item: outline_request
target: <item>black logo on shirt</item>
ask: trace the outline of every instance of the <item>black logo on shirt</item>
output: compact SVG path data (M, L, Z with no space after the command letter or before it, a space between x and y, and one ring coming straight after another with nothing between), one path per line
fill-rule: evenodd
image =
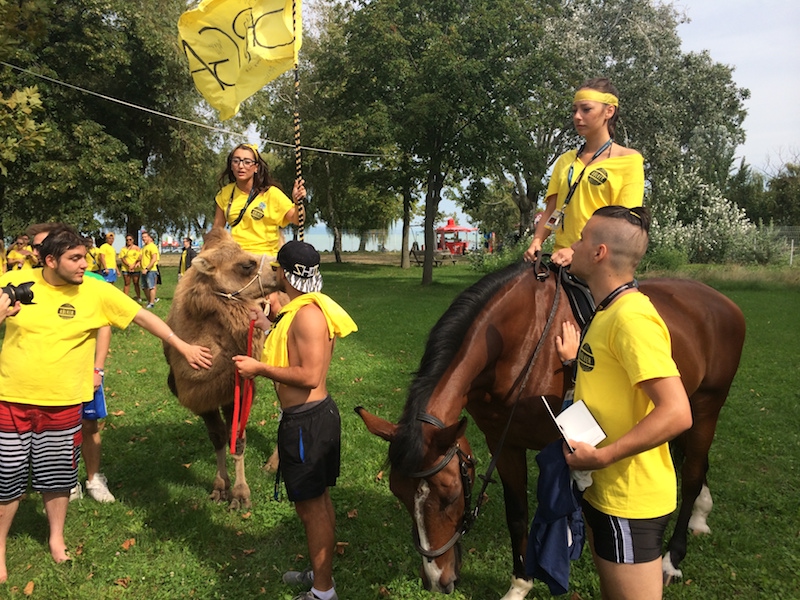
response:
M581 347L578 354L578 362L581 369L586 372L589 372L593 370L595 365L595 360L593 356L591 348L588 343L584 343Z
M58 308L57 313L60 318L65 319L70 319L75 318L76 314L76 308L70 304L63 304Z
M258 220L262 219L265 215L264 211L266 206L263 202L253 208L250 214L253 220Z
M599 186L606 182L608 178L608 174L606 170L602 168L597 168L588 175L588 179L590 183L594 185Z

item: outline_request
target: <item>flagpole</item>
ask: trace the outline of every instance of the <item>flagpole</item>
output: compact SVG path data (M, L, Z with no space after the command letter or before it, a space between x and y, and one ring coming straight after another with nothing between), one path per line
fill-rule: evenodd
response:
M297 57L297 51L295 50L294 75L294 87L293 116L294 134L296 180L302 180L302 164L300 139L299 90L300 81L299 76L299 61ZM299 219L299 223L295 238L300 241L304 241L305 208L304 203L305 197L302 197L297 200L297 211ZM296 0L293 0L292 7L293 32L295 49L297 44L297 38L296 11L297 5Z

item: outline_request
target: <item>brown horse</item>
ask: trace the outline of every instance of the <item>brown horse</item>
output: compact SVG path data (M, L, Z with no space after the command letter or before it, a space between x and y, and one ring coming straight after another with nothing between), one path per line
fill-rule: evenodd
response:
M565 389L565 379L553 340L563 321L573 319L567 300L554 276L539 276L524 262L486 276L457 297L431 331L417 375L411 385L402 416L396 425L356 408L369 430L389 442L390 488L412 514L414 537L418 551L423 555L422 579L426 589L451 593L459 577L460 559L459 539L478 512L469 513L475 468L465 436L466 420L460 415L465 407L484 435L503 485L507 524L510 532L513 557L512 585L503 600L522 600L533 585L525 576L524 559L529 525L527 449L539 450L558 437L539 397L543 395L557 412ZM711 500L705 481L709 451L719 415L737 369L744 340L745 325L742 313L729 299L703 284L689 280L655 279L641 282L641 291L649 296L671 331L674 357L691 402L694 426L672 442L677 468L681 456L681 499L676 526L664 557L665 577L681 576L677 568L686 553L687 531L695 500L699 497L707 511L693 516L692 529L703 531Z

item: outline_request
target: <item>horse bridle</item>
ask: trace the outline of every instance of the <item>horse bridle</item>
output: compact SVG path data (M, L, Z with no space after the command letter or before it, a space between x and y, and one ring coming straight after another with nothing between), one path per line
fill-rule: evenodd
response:
M227 292L215 291L214 293L230 300L242 301L238 296L247 289L258 280L262 298L267 295L266 294L261 277L266 259L266 255L261 255L261 258L258 270L252 279L240 289L234 292Z
M426 479L442 471L454 457L458 455L460 475L464 500L464 510L460 524L449 541L437 550L430 550L422 548L416 526L412 525L412 534L416 550L424 557L432 560L441 556L451 549L471 528L477 515L470 510L473 480L470 476L470 470L474 471L475 461L473 457L464 453L456 441L448 450L439 462L429 469L409 474L413 478ZM418 413L417 420L430 424L440 429L444 429L445 425L440 419L428 413Z
M438 473L445 468L455 456L459 455L459 466L464 497L464 512L459 526L449 541L436 550L428 550L421 546L417 529L412 524L412 534L417 552L429 560L435 559L449 551L461 538L469 532L480 513L488 484L496 482L491 477L508 433L520 395L525 386L555 317L559 303L561 274L556 279L556 288L552 307L541 335L525 367L506 395L504 401L510 397L514 390L519 390L511 408L510 414L496 449L484 475L479 475L483 482L474 509L470 509L472 494L472 480L469 476L469 469L475 467L475 459L463 453L457 441L451 446L439 462L429 469L409 474L410 477L424 479ZM421 412L416 417L418 421L430 424L440 429L446 428L444 422L429 413ZM537 260L534 269L536 279L542 283L549 275L549 269L545 266L546 271L541 269L541 261Z

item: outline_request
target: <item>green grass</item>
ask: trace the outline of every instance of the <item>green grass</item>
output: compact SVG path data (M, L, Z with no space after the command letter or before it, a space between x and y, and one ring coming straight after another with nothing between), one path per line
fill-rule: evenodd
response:
M103 469L119 502L103 506L88 498L70 505L65 536L74 559L70 565L53 565L47 549L47 526L37 494L24 499L12 527L8 547L9 583L0 586L0 598L26 598L24 590L33 581L32 598L63 599L262 598L289 600L296 592L280 583L282 571L307 565L304 532L289 502L272 500L274 478L259 469L275 446L277 407L270 385L261 383L248 428L247 471L253 494L253 510L233 513L206 500L216 465L202 422L177 404L165 385L167 371L159 342L133 325L127 332L115 331L106 371L109 412L103 437ZM792 598L800 598L800 454L798 373L800 366L800 287L782 282L751 284L744 278L713 283L741 306L747 316L748 333L743 362L718 427L709 476L716 507L709 520L713 535L690 539L682 583L667 588L664 598ZM418 578L420 560L411 543L409 515L389 491L385 469L386 443L370 435L352 409L359 404L388 419L397 420L431 326L459 292L480 276L464 264L435 270L435 284L420 287L420 269L347 264L324 264L325 291L349 310L360 331L338 342L328 384L341 410L343 431L342 476L331 493L337 515L337 539L344 544L333 562L339 595L350 600L429 599ZM499 484L489 487L490 500L466 540L462 582L451 598L483 600L502 597L510 580L510 553ZM581 599L599 598L598 583L587 552L573 567L572 589ZM155 312L166 317L175 279L174 269L168 269ZM490 460L481 436L470 423L469 437L483 471ZM546 587L537 582L529 598L549 598Z

